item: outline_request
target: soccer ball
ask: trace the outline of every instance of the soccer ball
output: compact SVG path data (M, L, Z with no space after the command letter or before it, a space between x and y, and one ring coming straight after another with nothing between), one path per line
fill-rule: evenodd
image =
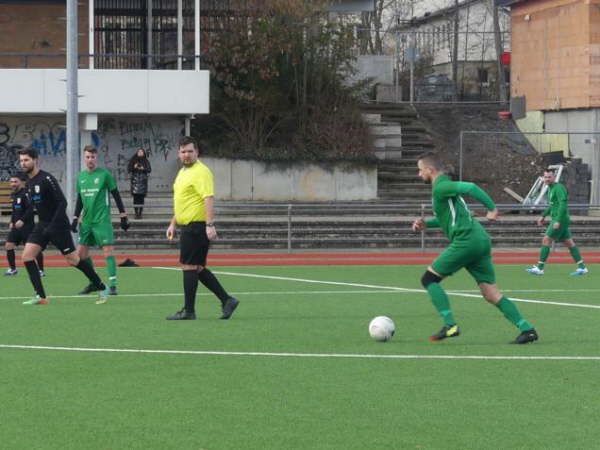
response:
M369 324L368 330L370 335L375 341L384 342L390 340L393 336L395 332L395 325L392 319L386 316L378 316L371 320Z

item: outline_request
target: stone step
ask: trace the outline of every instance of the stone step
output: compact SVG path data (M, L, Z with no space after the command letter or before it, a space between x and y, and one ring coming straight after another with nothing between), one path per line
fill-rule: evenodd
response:
M403 133L421 133L426 134L427 132L426 128L422 125L421 126L418 122L414 122L416 123L409 125L405 125L401 127Z
M404 191L408 194L414 192L425 193L430 196L431 194L431 186L426 184L422 182L413 181L405 182L391 181L393 182L386 182L385 189L393 189L399 191Z
M372 135L376 137L398 137L404 134L403 128L400 125L384 124L382 125L371 125L370 130Z
M418 138L406 138L402 135L402 145L405 146L411 146L415 147L416 146L421 147L425 150L426 149L431 150L429 149L435 148L435 144L431 141Z
M417 176L413 175L408 175L399 174L396 172L391 172L379 171L378 174L378 183L385 182L387 187L389 184L387 183L400 182L418 184L423 184L423 181Z
M360 106L361 112L373 114L384 114L388 115L393 114L403 114L408 115L414 117L419 117L416 111L411 105L393 104L384 104L381 103L377 104L364 104Z
M399 191L394 189L387 189L383 188L378 194L379 198L389 200L397 200L405 198L410 195L410 197L423 203L430 202L431 198L430 193L422 192L424 193L416 192L412 192L408 193L403 191Z
M410 170L416 174L418 169L417 168L417 159L411 155L403 158L399 160L383 161L379 161L378 166L378 174L380 170L390 172L406 172ZM408 160L408 163L405 161Z
M396 117L382 116L380 123L392 124L402 126L400 127L413 126L419 126L420 122L416 118L406 117Z
M409 231L413 219L399 216L399 211L392 211L388 209L387 213L397 215L386 219L369 218L359 212L348 218L329 216L310 219L292 218L292 248L418 248L421 244L421 234ZM272 219L254 216L245 220L233 219L219 219L218 223L219 239L213 243L213 248L228 249L240 249L251 248L270 249L287 248L288 242L287 219ZM502 247L538 248L543 229L534 225L534 216L515 217L509 216L503 221L485 224L495 246ZM167 222L136 221L127 233L115 228L116 246L120 248L171 249L176 252L178 241L168 241L163 237ZM579 246L595 246L600 244L600 232L599 221L594 218L578 218L573 221L571 228ZM439 231L429 230L425 233L425 243L428 248L447 246L447 240ZM0 233L0 240L7 236L4 228ZM418 209L415 208L414 216L418 216Z

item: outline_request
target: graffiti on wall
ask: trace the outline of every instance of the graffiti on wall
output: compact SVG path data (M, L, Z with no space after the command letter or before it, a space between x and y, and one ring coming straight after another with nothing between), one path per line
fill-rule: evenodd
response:
M149 182L149 189L155 191L170 190L175 174L179 167L177 161L177 144L183 132L183 128L181 119L166 117L168 118L109 118L100 120L97 132L92 136L93 142L101 153L104 165L112 170L120 185L125 185L129 179L127 169L129 161L140 147L145 149L152 167L152 172Z
M177 143L183 132L183 125L181 119L170 117L151 117L147 118L131 117L120 117L116 118L102 118L98 124L98 130L91 132L91 142L99 151L101 164L112 171L119 183L120 189L127 189L129 180L127 168L130 159L140 147L146 150L152 166L152 172L149 182L149 189L155 191L170 190L173 179L179 167L177 161ZM30 146L39 151L42 168L50 172L62 183L66 173L66 131L63 119L52 119L45 117L0 117L0 180L6 180L18 169L17 160L17 150Z
M66 148L66 138L64 122L55 120L40 118L32 118L12 120L7 120L0 118L0 180L5 180L18 169L17 161L18 157L17 152L22 148L30 146L36 149L42 157L60 158L64 159ZM55 176L60 179L65 171L63 170Z

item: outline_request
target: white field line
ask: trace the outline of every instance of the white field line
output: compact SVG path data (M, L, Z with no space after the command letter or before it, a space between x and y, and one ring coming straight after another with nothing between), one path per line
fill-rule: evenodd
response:
M308 283L315 284L322 284L342 286L349 286L362 288L381 289L386 289L398 292L426 293L423 289L404 288L392 286L373 285L369 284L328 281L288 277L243 273L220 271L215 271L217 274L243 277L267 279ZM600 309L600 305L585 304L575 303L557 302L533 299L527 299L511 297L511 300L519 302L558 306L575 307L593 309ZM456 291L448 291L448 294L460 297L477 298L481 298L481 294L472 294ZM181 270L177 268L152 267L156 269L175 270Z
M279 295L302 295L325 294L335 295L352 294L396 294L397 292L386 290L335 290L322 290L316 291L249 291L245 292L241 291L231 291L231 294L243 296L256 296ZM184 296L182 292L176 293L118 294L118 297L152 297L175 296ZM88 299L95 298L94 295L47 295L52 299L60 298L61 299ZM4 297L0 297L0 300L14 300L31 299L33 296L8 296ZM211 296L215 294L209 293L197 293L197 296Z
M366 294L408 294L413 292L407 291L400 291L389 289L377 290L373 289L365 290L325 290L303 291L231 291L231 294L242 296L262 296L285 295L312 295L316 294L325 295L342 295L347 294L351 295ZM501 292L535 292L539 293L550 292L568 293L575 292L600 292L600 289L575 289L571 290L557 289L541 289L539 290L504 290ZM118 297L173 297L182 296L184 292L178 292L174 293L150 293L128 294L119 294ZM85 299L94 298L94 295L48 295L53 299ZM0 296L0 301L5 300L24 300L31 299L31 296ZM456 290L451 292L455 295L463 293L476 293L480 290ZM196 296L212 296L212 293L199 292ZM425 293L425 291L420 292Z
M5 344L0 344L0 348L8 349L31 350L62 351L102 353L121 353L144 354L179 355L210 356L240 356L263 357L294 358L335 358L358 359L385 359L408 360L422 360L426 359L437 360L530 360L579 361L600 361L600 356L533 356L469 355L432 355L388 354L354 354L332 353L300 353L278 352L253 352L231 351L211 351L177 350L131 349L72 347Z

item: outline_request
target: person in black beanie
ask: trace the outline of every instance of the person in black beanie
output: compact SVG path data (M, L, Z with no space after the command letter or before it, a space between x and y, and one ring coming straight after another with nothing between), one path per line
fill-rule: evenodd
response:
M133 197L134 209L136 219L141 219L145 200L148 190L148 183L149 175L151 172L151 167L149 159L147 157L146 152L143 148L139 148L134 156L130 160L128 166L128 171L131 175L131 193Z

